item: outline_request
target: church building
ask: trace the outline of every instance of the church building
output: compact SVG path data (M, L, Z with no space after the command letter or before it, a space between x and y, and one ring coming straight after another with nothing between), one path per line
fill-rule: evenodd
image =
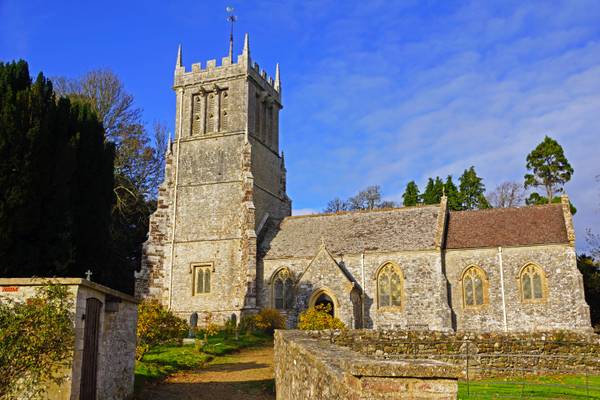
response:
M384 328L474 331L591 330L589 310L585 302L582 278L576 266L575 236L568 198L563 195L562 204L455 212L448 209L445 198L437 205L301 216L291 216L291 201L286 192L286 172L284 158L279 145L279 113L283 107L281 78L278 65L273 79L251 59L249 41L246 34L242 55L224 57L218 66L216 60L191 65L190 72L183 66L181 48L178 53L173 86L176 96L176 133L168 151L164 183L159 187L158 208L152 216L140 272L136 272L136 297L157 299L175 313L187 319L194 313L211 313L217 321L256 313L264 308L278 308L287 318L289 328L295 326L301 311L320 303L331 304L333 314L351 328Z

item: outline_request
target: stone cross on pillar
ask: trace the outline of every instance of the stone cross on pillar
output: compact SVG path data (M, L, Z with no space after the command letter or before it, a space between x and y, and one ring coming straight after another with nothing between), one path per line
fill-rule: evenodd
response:
M85 272L86 278L89 281L91 281L91 277L92 273L88 268L88 271Z

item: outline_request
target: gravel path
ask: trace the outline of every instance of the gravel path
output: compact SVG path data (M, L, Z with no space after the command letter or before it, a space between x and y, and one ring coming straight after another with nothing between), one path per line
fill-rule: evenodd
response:
M169 377L160 384L146 387L138 398L142 399L163 400L199 400L203 399L218 400L274 400L273 361L273 346L243 350L239 353L219 358L202 369L179 372Z

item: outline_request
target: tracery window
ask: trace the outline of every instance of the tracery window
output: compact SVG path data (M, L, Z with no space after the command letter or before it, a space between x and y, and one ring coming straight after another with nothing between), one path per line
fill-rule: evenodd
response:
M294 283L290 271L286 268L285 268L276 273L272 281L273 295L273 302L276 309L285 310L292 308L294 299L293 290Z
M211 282L212 266L208 265L200 265L196 266L193 266L193 295L199 294L210 293L211 289Z
M545 289L545 276L543 270L538 266L534 264L528 264L521 269L520 279L522 300L525 302L538 302L544 300L546 296Z
M471 266L463 273L462 282L464 306L467 307L475 307L483 305L487 303L487 279L484 271L480 268L476 266Z
M402 272L399 267L392 263L388 263L381 268L377 276L377 281L378 307L402 307L403 278Z

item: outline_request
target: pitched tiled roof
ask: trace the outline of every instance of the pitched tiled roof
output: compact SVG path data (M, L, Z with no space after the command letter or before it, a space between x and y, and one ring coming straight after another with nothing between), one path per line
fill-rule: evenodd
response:
M260 245L260 253L266 258L297 257L314 257L323 239L327 249L333 254L357 254L366 250L393 251L429 249L435 248L437 221L440 210L439 206L422 206L392 209L287 217L278 225L267 226Z
M450 212L447 234L446 247L450 249L544 244L569 243L561 204L551 204L553 205L534 206L519 208L503 208L455 212Z

